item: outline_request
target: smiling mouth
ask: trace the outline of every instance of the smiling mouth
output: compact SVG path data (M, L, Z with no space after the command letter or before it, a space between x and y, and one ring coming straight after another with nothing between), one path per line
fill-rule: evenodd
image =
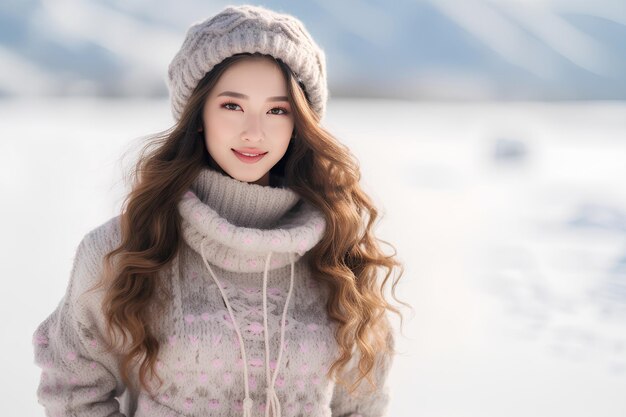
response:
M243 162L248 163L252 163L256 162L264 157L268 152L256 153L250 152L246 152L238 151L234 149L231 149L237 157L239 159Z
M233 149L233 151L234 151L245 156L251 157L255 157L261 155L263 155L268 152L258 153L253 153L237 151L238 150Z

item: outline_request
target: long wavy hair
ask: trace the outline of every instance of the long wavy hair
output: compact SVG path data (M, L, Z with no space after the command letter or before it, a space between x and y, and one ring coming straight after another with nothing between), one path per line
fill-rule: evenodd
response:
M404 269L392 245L375 237L373 230L379 212L359 184L360 172L358 163L349 150L320 125L318 115L311 109L304 86L283 61L267 55L243 53L229 57L209 71L195 88L179 120L169 129L152 136L142 149L135 165L129 176L132 181L131 190L123 200L120 218L121 238L118 246L104 256L102 278L92 290L105 287L101 308L106 322L105 346L108 351L114 351L119 357L120 374L125 384L136 388L129 377L132 366L138 364L139 383L151 394L148 372L163 383L156 370L159 342L155 336L160 316L167 308L168 293L161 273L177 256L181 242L181 219L176 205L202 169L208 166L223 172L208 153L201 133L203 108L206 98L225 70L239 60L262 56L272 59L278 64L287 83L288 95L295 121L293 137L284 156L272 169L272 173L283 177L286 185L323 212L326 220L326 228L321 240L311 251L307 258L314 277L328 284L331 291L325 306L330 319L338 323L335 337L339 347L339 356L326 373L328 377L347 387L351 395L365 377L376 390L372 375L376 363L395 353L391 327L386 311L402 316L398 308L388 303L385 294L387 285L391 282L391 294L396 301L410 307L396 298L395 289ZM357 377L349 387L340 375L355 353L359 355ZM393 250L391 254L384 254L380 243L388 244Z

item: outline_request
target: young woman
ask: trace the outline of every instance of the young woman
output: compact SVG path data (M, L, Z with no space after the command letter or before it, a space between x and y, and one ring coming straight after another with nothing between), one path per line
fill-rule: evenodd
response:
M395 255L384 254L372 229L378 212L359 185L359 166L348 150L320 125L327 99L325 57L298 19L256 6L225 7L218 15L193 25L169 67L168 79L175 125L143 149L122 213L87 233L79 244L65 297L33 334L36 364L43 368L37 396L50 417L67 415L160 417L195 416L383 416L390 400L387 379L392 361L394 338L387 312L401 313L385 300L385 286L391 277L394 290L403 270Z

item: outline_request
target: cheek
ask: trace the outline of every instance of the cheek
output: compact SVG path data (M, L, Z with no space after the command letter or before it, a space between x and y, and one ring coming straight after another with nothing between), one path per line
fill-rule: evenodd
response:
M293 121L285 120L280 120L270 124L269 130L271 130L271 133L274 138L278 138L280 143L286 147L291 137L294 127Z
M235 133L235 125L232 120L228 120L228 118L220 117L213 117L209 119L210 122L205 130L205 139L206 143L209 148L226 143L232 138Z

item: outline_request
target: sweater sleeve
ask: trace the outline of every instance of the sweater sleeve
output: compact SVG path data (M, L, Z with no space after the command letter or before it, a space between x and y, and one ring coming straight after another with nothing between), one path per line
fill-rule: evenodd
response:
M343 385L337 384L335 385L331 402L331 413L332 417L385 417L390 400L390 392L388 380L389 373L393 362L393 356L391 355L381 360L379 360L373 371L372 377L376 387L375 391L366 379L362 380L356 391L350 396L349 392ZM348 365L348 372L355 372L358 364L357 356L356 354ZM395 344L393 332L390 332L387 341L388 345L393 349Z
M94 283L99 276L102 246L97 243L96 232L92 231L84 237L77 248L66 292L54 311L38 326L33 335L34 363L41 368L41 375L36 394L38 401L45 409L47 416L59 417L63 416L118 417L126 417L120 411L117 397L126 389L121 381L115 356L105 353L102 347L102 323L99 305L93 296L81 298L82 292Z

